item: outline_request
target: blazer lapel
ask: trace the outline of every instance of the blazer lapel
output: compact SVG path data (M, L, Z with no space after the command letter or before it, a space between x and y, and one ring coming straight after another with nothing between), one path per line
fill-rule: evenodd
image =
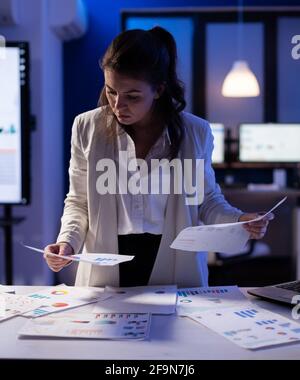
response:
M118 229L117 210L116 195L107 193L100 195L97 190L94 182L95 188L90 190L95 193L94 202L95 204L91 206L95 215L95 233L94 242L95 240L94 252L98 252L118 254ZM114 286L119 286L119 266L106 267L92 266L90 277L90 286L103 286L107 284ZM109 141L103 133L98 133L97 140L97 147L93 151L97 152L93 160L92 159L95 170L98 160L103 159L112 159L115 163L115 151L116 147L114 141ZM108 115L107 128L113 127L114 119Z

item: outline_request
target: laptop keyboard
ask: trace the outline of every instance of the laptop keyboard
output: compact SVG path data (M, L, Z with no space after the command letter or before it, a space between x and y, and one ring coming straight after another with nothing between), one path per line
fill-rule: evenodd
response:
M282 288L288 290L294 291L296 292L300 292L300 281L296 281L288 283L284 284L275 286L278 288Z

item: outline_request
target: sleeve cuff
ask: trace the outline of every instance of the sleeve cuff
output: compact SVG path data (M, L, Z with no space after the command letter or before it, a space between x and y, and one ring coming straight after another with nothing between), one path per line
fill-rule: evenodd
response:
M65 242L67 243L73 248L74 254L78 254L82 246L82 241L78 237L65 233L58 235L56 243Z

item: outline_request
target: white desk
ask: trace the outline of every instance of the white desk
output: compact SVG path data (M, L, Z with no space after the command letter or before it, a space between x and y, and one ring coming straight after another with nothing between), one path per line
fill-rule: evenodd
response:
M0 359L91 359L121 360L135 359L152 360L156 359L165 360L236 359L300 359L300 343L251 351L239 347L210 330L187 318L178 317L174 316L152 316L150 339L146 341L111 341L38 338L32 339L19 339L17 333L26 320L22 317L18 317L0 323ZM291 308L258 300L254 300L258 305L279 313L291 319ZM23 294L34 291L43 287L15 286L16 294ZM93 306L89 305L79 309L81 310L90 310ZM255 297L249 296L253 301ZM242 289L245 294L246 289Z

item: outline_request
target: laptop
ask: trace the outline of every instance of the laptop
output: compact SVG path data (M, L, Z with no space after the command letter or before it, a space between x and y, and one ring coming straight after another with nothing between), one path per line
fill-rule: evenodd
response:
M247 292L251 295L255 296L260 297L267 300L277 302L289 304L294 304L300 301L300 281L294 281L290 282L268 286L252 289L249 289ZM294 296L298 295L298 301L297 299L292 302Z

